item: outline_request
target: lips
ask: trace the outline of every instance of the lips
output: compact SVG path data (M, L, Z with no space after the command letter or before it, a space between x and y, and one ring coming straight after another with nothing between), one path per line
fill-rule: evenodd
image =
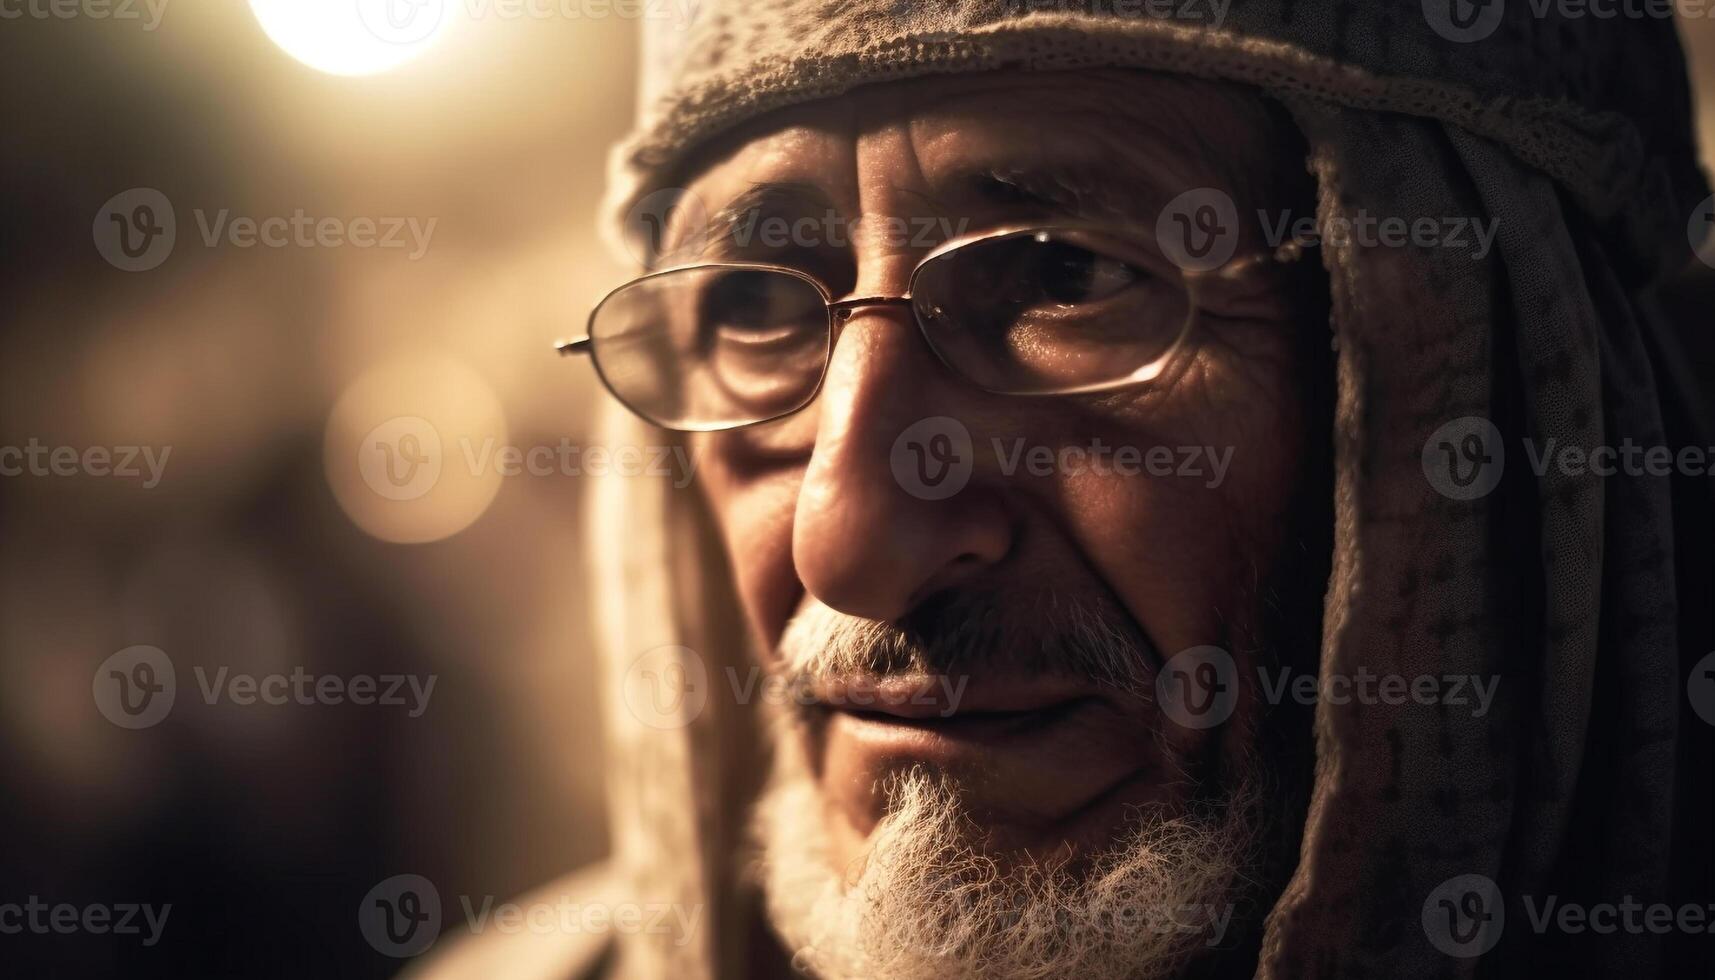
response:
M849 678L816 686L813 692L827 715L817 732L827 790L860 825L881 819L887 803L881 791L889 775L916 768L954 778L967 811L997 839L1024 848L1077 835L1106 841L1109 831L1079 825L1117 823L1124 807L1157 798L1165 783L1146 706L1068 680L991 676L968 680L933 677Z
M903 732L913 731L948 740L949 746L997 742L1006 738L1025 735L1051 726L1085 703L1085 699L1075 699L1039 708L983 711L968 710L926 715L880 710L840 709L857 721Z
M880 715L898 721L954 721L966 716L1014 714L1022 715L1054 710L1071 701L1090 698L1096 693L1086 686L1054 679L987 676L976 680L968 676L918 675L856 675L830 680L811 687L816 702L828 708L855 713Z

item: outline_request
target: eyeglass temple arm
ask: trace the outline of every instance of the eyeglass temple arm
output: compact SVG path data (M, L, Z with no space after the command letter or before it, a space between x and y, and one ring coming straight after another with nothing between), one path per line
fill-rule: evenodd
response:
M1238 278L1248 274L1257 268L1270 265L1281 266L1291 265L1304 258L1309 251L1319 248L1319 242L1309 242L1289 241L1270 251L1259 252L1227 263L1217 268L1195 274L1227 279Z
M569 356L577 354L588 354L592 339L588 336L569 340L556 341L555 350L562 356Z

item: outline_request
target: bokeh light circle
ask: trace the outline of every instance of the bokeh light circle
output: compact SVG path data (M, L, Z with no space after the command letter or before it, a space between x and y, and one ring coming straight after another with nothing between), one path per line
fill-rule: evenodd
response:
M338 75L368 75L390 70L420 55L438 41L452 21L457 5L451 0L250 0L251 7L265 33L288 54L312 68Z
M502 475L494 456L509 441L503 407L489 384L472 369L450 358L422 357L386 364L361 376L344 391L330 414L324 441L324 464L328 481L342 509L361 529L381 540L398 543L419 543L443 539L467 527L484 513L501 487Z

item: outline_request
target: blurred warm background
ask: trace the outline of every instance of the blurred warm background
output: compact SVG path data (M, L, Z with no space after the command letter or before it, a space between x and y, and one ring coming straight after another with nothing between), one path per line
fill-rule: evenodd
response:
M592 637L579 556L581 479L448 469L425 497L396 501L363 485L350 448L391 417L423 418L474 446L583 444L597 393L587 365L554 358L550 342L577 329L600 292L626 275L593 235L607 147L624 131L633 102L637 22L623 17L500 17L496 2L452 4L451 22L417 57L375 75L333 75L302 64L268 37L245 0L169 0L156 30L142 0L139 21L33 18L0 21L1 237L0 445L171 447L160 481L87 475L0 478L0 902L173 903L161 943L145 950L132 937L0 935L0 976L383 977L401 965L366 946L354 918L364 892L390 874L419 873L436 883L455 920L457 895L508 897L603 855L605 840ZM437 687L420 718L386 706L203 704L193 667L237 673L435 674ZM426 248L205 246L199 224L241 217L409 218L434 225ZM138 643L162 648L177 666L178 701L169 718L141 732L110 724L92 703L92 675L109 655ZM92 242L105 201L139 186L160 191L176 212L177 244L158 269L128 273L107 262ZM1686 28L1708 51L1698 64L1700 92L1715 93L1715 27L1706 19ZM314 29L294 36L315 55L363 59ZM1715 97L1704 98L1704 134L1715 133Z
M623 132L634 97L635 20L455 16L422 56L379 75L342 78L293 59L263 32L245 0L171 0L155 31L134 20L0 20L4 328L0 335L0 445L171 447L158 485L112 476L0 478L0 901L173 902L163 940L151 950L117 937L0 935L0 976L376 977L400 965L368 948L356 928L357 903L374 883L399 872L423 874L445 895L512 895L604 853L599 732L579 550L579 478L472 476L455 467L422 499L391 502L327 463L326 444L397 415L418 417L499 445L582 443L595 393L587 365L555 358L550 341L577 330L600 291L625 275L592 234L607 147ZM373 706L203 704L195 666L235 673L437 674L427 712ZM435 224L428 249L205 246L196 211L211 225L225 208L231 217L408 217ZM95 712L90 678L106 656L137 643L164 649L178 668L177 704L158 727L128 732ZM93 247L92 222L109 197L135 187L157 188L175 207L178 238L169 259L150 272L119 271Z

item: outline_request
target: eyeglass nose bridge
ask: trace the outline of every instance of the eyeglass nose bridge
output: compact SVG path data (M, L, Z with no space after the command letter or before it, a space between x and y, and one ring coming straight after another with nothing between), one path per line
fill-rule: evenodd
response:
M892 306L910 309L914 301L909 297L869 296L867 297L857 297L828 303L828 308L833 319L839 323L845 323L861 308L869 306Z

